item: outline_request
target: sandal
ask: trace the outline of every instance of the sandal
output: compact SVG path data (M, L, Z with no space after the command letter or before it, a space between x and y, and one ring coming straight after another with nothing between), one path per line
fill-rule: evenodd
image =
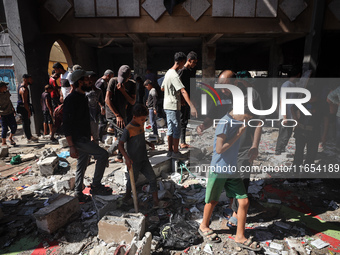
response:
M242 243L236 242L235 240L235 242L238 247L247 249L253 251L260 251L262 249L256 241L252 241L252 238L248 238L247 240Z
M215 233L214 232L213 230L204 231L204 233L199 227L198 231L200 235L204 238L205 238L210 242L217 243L221 242L221 238Z
M231 229L233 229L237 228L237 218L232 216L233 217L230 217L226 225Z
M104 195L102 196L108 195L112 195L112 189L109 187L107 187L101 184L97 186L93 186L91 183L91 188L90 193L93 195Z
M13 140L11 139L9 140L11 145L15 146L16 144L17 143Z
M185 143L181 144L180 143L180 148L183 149L190 148L190 145Z

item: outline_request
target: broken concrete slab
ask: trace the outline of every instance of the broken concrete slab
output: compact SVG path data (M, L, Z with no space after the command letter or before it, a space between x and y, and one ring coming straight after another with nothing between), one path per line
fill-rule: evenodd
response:
M34 160L36 157L36 155L34 154L20 154L21 160L23 162Z
M33 215L36 219L36 223L39 230L49 233L53 233L54 232L65 225L73 216L80 213L79 202L77 198L61 194L55 199L47 206L41 209Z
M8 146L6 145L2 145L0 148L0 157L7 157L9 153Z
M63 249L63 254L79 254L82 250L85 245L85 243L72 243L68 245Z
M96 210L98 218L98 220L102 218L107 212L113 211L117 209L117 201L119 197L118 195L103 196L93 195L92 197Z
M66 148L68 145L67 139L65 138L61 138L60 140L59 138L59 143L62 148Z
M129 254L134 255L147 255L151 254L151 248L152 238L152 234L149 232L147 232L141 241L136 240L136 238L134 238L131 244L131 248L130 249Z
M120 217L107 215L100 220L98 224L98 237L106 243L112 243L110 242L119 243L123 241L127 243L131 243L131 242L135 236L139 241L144 235L145 231L145 216L141 213L127 213Z
M54 171L56 171L58 167L59 160L58 156L54 156L52 157L48 157L42 160L39 160L37 163L38 167L39 165L40 172L42 176L49 176L54 174Z

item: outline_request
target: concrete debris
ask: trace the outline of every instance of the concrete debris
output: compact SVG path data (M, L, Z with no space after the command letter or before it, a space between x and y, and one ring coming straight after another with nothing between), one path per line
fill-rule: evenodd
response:
M190 160L182 163L198 177L194 178L185 169L181 175L178 161L167 158L165 152L168 144L157 145L155 151L150 151L150 160L157 177L159 199L169 203L169 207L155 209L147 180L141 174L136 183L140 214L123 214L133 210L133 204L121 203L124 196L128 173L124 164L110 163L101 182L113 189L113 196L92 196L92 201L82 205L73 197L76 167L76 159L70 158L68 149L61 149L59 145L35 147L9 147L9 156L0 167L0 250L8 249L25 235L33 234L40 239L54 239L61 248L60 254L114 254L120 245L119 251L123 254L130 248L130 254L225 254L242 255L255 253L236 247L234 240L234 232L226 227L227 220L222 213L231 206L230 201L225 192L222 193L211 219L211 228L217 230L223 229L218 234L222 240L221 244L210 244L206 241L182 251L167 250L162 245L161 228L169 222L171 215L179 213L188 221L201 223L203 214L208 172L195 172L195 162L199 162L206 166L210 165L213 135L206 133L198 141L200 146L181 151L190 153ZM325 222L324 226L331 224L336 230L336 224L339 220L339 200L337 196L340 191L336 181L327 179L295 180L275 177L275 172L252 174L248 191L251 203L248 212L246 236L254 236L254 240L259 241L264 250L261 254L329 254L340 249L321 236L313 235L315 226L304 220L308 215L295 222L296 215L285 215L286 208L293 212L306 209L305 204ZM295 147L294 138L289 141L286 153L279 156L274 155L277 129L263 128L259 156L254 162L254 166L291 165ZM84 177L84 193L89 195L95 165L92 158ZM30 160L8 170L6 164L14 155L34 155ZM327 142L324 151L318 155L320 161L331 163L330 155L335 159L333 144ZM104 141L112 143L114 137L108 134ZM195 132L191 132L189 139L195 139ZM47 159L51 160L41 167L41 162ZM32 166L27 173L23 172L28 166ZM37 164L35 155L41 155ZM14 176L18 179L14 182L9 178ZM50 244L45 242L46 251ZM5 170L10 172L8 176L4 174ZM160 136L165 133L161 129ZM53 233L51 235L41 232ZM316 229L320 232L325 230Z
M47 206L41 209L37 212L34 215L38 229L48 233L52 233L67 224L70 219L75 215L79 214L80 211L79 202L77 198L61 194Z
M59 143L62 148L66 148L68 145L67 139L65 138L61 138L60 140L59 138Z
M0 157L7 157L9 153L9 150L7 145L1 145L0 150Z
M56 170L57 170L59 162L58 156L51 156L53 157L48 157L42 160L39 160L37 163L38 167L39 165L40 172L42 176L49 176L53 175Z
M129 255L147 255L151 254L151 249L152 235L150 232L146 232L145 235L141 241L137 240L136 236L133 240L132 239L131 245L130 252L129 250Z
M104 241L104 242L109 243L113 242L118 243L125 241L126 243L130 243L136 235L138 241L142 238L145 232L145 216L140 213L137 214L133 213L129 213L121 216L121 217L106 215L99 221L98 226L98 237Z
M329 243L327 243L321 240L322 239L319 239L312 241L311 244L312 245L318 249L321 249L325 247L329 246Z
M99 221L107 212L114 211L117 209L117 204L118 196L116 195L104 196L94 195L96 196L92 196L93 202L95 206L96 211L98 218Z
M85 245L85 243L74 243L67 245L63 250L63 254L79 254Z

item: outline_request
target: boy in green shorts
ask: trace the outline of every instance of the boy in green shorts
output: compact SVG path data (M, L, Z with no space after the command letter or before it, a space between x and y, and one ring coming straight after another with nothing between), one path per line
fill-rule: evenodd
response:
M206 204L204 208L203 220L199 228L199 233L210 241L213 242L219 242L222 240L209 227L209 222L213 211L218 202L220 196L224 188L228 197L231 198L231 203L233 199L238 199L239 205L237 213L237 218L238 220L235 241L240 247L255 251L262 249L257 243L252 241L251 238L247 239L244 234L247 212L249 206L249 202L245 188L241 178L237 178L236 172L237 159L240 143L239 139L246 129L246 123L253 117L247 108L244 115L234 115L232 111L224 116L219 122L216 127L214 143L214 149L206 191L206 195L205 200Z

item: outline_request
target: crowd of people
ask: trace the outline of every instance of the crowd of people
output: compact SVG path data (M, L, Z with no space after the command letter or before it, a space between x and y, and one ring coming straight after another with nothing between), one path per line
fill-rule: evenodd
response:
M77 159L75 194L82 203L89 201L90 197L83 194L83 179L91 155L96 160L95 171L91 188L91 195L112 195L112 189L101 184L101 180L108 162L109 155L117 154L116 162L125 162L128 171L132 171L136 181L140 172L149 180L155 208L166 208L170 203L158 200L156 176L147 157L146 143L153 149L155 144L145 141L144 124L148 117L154 135L159 136L156 118L165 113L167 126L167 141L168 145L167 158L183 159L179 149L191 146L185 141L188 122L190 115L197 118L196 102L190 99L190 79L195 77L195 69L198 59L196 52L191 52L187 55L179 51L174 56L174 64L166 73L162 82L158 84L156 75L149 70L145 75L145 81L140 77L136 77L136 81L132 79L131 68L127 65L120 66L116 78L113 71L109 69L105 71L102 77L98 78L94 72L88 72L78 65L73 66L72 72L68 72L60 63L54 63L52 75L41 96L41 103L44 120L43 125L44 135L48 135L52 142L56 141L55 134L62 124L62 130L67 140L70 150L70 156ZM232 108L232 95L229 89L219 89L221 99L215 107L209 110L206 118L196 131L201 134L212 125L215 118L220 120L216 127L214 139L211 166L233 166L237 167L250 166L258 155L262 126L260 122L256 125L247 127L241 124L251 119L262 119L264 116L255 116L245 104L244 114L235 114ZM286 123L293 119L297 121L294 133L296 148L293 165L314 164L320 140L324 143L331 117L336 115L333 121L336 126L336 144L340 152L340 86L327 94L327 101L320 98L320 87L310 87L311 99L303 105L313 114L305 117L296 106L287 105L287 115L280 116L281 122ZM203 220L199 228L199 233L212 242L221 242L220 238L209 226L210 218L224 188L232 202L228 218L228 227L237 228L235 242L241 247L256 251L260 249L259 244L244 235L247 212L249 205L247 193L251 173L234 176L229 172L210 172L207 185ZM13 138L17 128L15 117L15 112L20 114L25 135L29 143L38 141L37 137L32 136L30 128L30 118L34 112L30 102L29 85L33 83L31 75L25 74L18 89L18 103L16 112L12 104L6 83L0 81L0 110L2 130L2 145L6 145L7 134L10 127L9 143L15 145ZM243 71L236 73L227 69L218 76L218 84L230 84L237 80L236 85L246 93L248 87L252 87L250 72ZM275 153L279 155L284 152L294 128L281 125ZM297 80L301 75L301 68L294 68L288 73L289 79L281 86L286 87L295 87ZM116 139L108 150L103 149L100 144L106 131L114 133ZM254 109L263 110L261 97L254 88L252 97ZM124 202L128 203L131 198L131 184L128 180ZM303 163L304 148L307 144L307 157ZM296 98L295 93L290 93L289 98ZM326 116L325 120L321 126L319 120Z

